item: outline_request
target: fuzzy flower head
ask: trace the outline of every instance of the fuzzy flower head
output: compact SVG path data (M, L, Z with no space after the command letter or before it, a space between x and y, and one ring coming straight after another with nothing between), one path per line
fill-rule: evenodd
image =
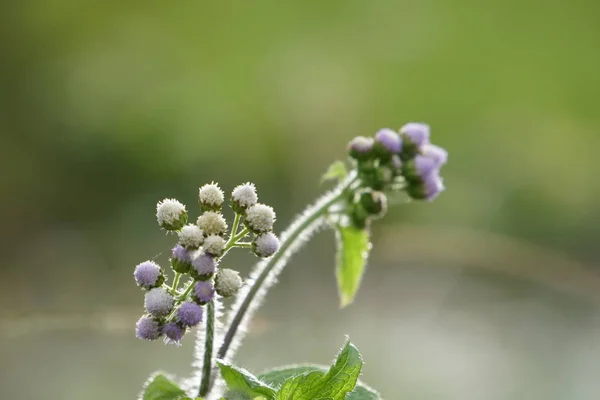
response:
M207 303L213 299L215 292L214 284L210 281L198 281L195 285L194 290L193 297L195 301L202 305Z
M396 154L400 152L402 148L402 141L400 137L397 133L390 129L385 128L378 131L375 136L375 144L378 150L381 155L388 154Z
M203 210L211 210L215 211L220 210L224 201L224 194L218 185L214 183L202 185L199 190L199 204Z
M242 285L242 280L238 272L230 269L221 269L217 274L215 278L215 289L218 294L223 297L230 297L236 294Z
M144 301L146 310L154 317L162 317L167 315L172 309L174 300L172 296L164 288L160 287L159 288L155 288L147 292L145 296L145 301Z
M347 147L350 156L357 160L363 160L369 158L372 152L374 144L373 138L369 138L362 136L357 136L351 140Z
M152 261L146 261L138 265L137 265L134 271L134 278L138 286L139 286L145 289L149 289L160 286L164 281L164 276L161 269L159 265Z
M165 343L173 343L180 346L180 342L184 335L186 331L184 327L180 326L177 322L170 322L162 327L162 333L165 337Z
M157 210L156 215L159 226L168 231L175 231L181 229L187 221L187 212L184 205L175 199L164 199L157 204Z
M245 221L246 225L249 229L255 233L261 233L271 231L273 227L276 217L276 215L272 207L265 205L261 203L257 203L248 209L246 213Z
M159 338L161 334L160 329L160 324L151 317L146 315L138 320L136 324L136 337L140 339L147 340L155 340Z
M179 323L185 327L192 327L199 324L202 320L203 310L199 305L189 301L185 301L187 302L182 303L177 312L177 316Z
M416 123L408 123L400 128L400 133L403 138L408 142L415 146L415 147L420 148L425 144L429 143L430 137L430 128L427 124L421 123Z
M210 211L205 211L197 220L197 226L203 231L205 235L223 235L227 230L227 224L222 214L218 212Z
M429 175L434 174L438 175L441 167L447 162L448 155L446 151L438 146L427 144L422 147L422 151L406 164L403 172L406 179L415 182L423 182L427 179Z
M174 271L181 273L186 273L190 270L192 262L191 257L189 251L179 244L177 244L172 250L171 265Z
M428 144L422 147L422 154L426 157L431 159L435 162L438 167L440 167L446 164L448 159L448 152L444 149L438 146L432 144Z
M442 178L439 175L438 171L436 170L425 177L423 181L417 182L411 182L407 189L407 193L414 199L431 201L435 199L439 194L445 190Z
M439 194L445 190L445 187L443 183L443 179L437 174L430 174L424 182L423 187L424 185L424 193L426 201L431 201L435 199Z
M178 232L179 238L179 244L189 250L192 249L198 249L202 243L204 239L203 232L197 225L187 224Z
M236 186L232 192L231 199L231 203L232 207L236 213L242 213L248 208L256 204L258 197L256 191L255 185L252 183L247 183L240 185Z
M192 277L197 280L207 280L211 278L215 271L216 263L213 256L209 254L200 251L192 261Z
M204 242L203 247L204 252L214 257L218 257L222 255L226 243L223 237L215 235L211 235L206 237Z
M280 244L279 240L277 236L271 232L267 232L256 236L252 244L253 250L255 254L259 257L265 258L270 257L276 253L279 248Z

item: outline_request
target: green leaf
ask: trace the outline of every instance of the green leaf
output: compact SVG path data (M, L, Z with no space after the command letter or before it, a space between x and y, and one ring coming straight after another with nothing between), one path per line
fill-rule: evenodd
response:
M185 392L175 383L162 374L158 373L150 378L144 389L142 399L145 400L178 400L185 396Z
M275 368L267 371L258 376L258 379L276 388L278 388L287 380L309 372L316 371L326 372L329 368L323 365L305 364L293 365ZM381 400L379 393L359 380L358 380L355 388L346 396L346 400Z
M330 180L336 180L340 181L344 179L347 175L347 170L346 166L343 162L338 160L331 164L328 169L322 177L322 182Z
M348 341L339 353L334 363L326 373L320 370L314 370L306 372L292 378L285 380L281 387L277 393L276 400L311 400L315 399L332 400L341 400L346 399L346 395L354 389L363 364L361 356L356 347Z
M223 378L225 381L229 390L233 392L242 393L249 396L263 396L269 400L274 399L275 395L275 390L261 381L249 372L241 368L229 364L222 361L217 361Z
M360 285L367 261L369 251L371 247L369 231L367 228L362 229L352 226L338 226L336 230L337 247L336 264L336 274L340 299L340 307L342 308L352 303Z

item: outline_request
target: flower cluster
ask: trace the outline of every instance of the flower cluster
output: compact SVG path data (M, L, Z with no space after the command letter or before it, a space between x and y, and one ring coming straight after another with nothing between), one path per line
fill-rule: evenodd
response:
M272 231L276 216L272 208L258 202L255 186L250 183L237 186L231 194L230 203L235 215L231 230L228 234L228 224L222 213L225 195L216 183L203 185L199 190L199 204L201 213L194 224L189 224L186 206L174 199L166 199L158 203L156 215L159 227L177 234L178 242L172 249L170 264L174 277L172 285L168 286L165 271L155 261L146 261L136 266L134 276L137 285L145 291L144 305L146 312L136 323L136 336L141 339L154 340L164 337L165 341L178 344L189 329L199 324L203 317L203 306L212 301L216 295L223 297L235 296L243 283L238 271L218 267L224 255L233 247L251 248L256 255L264 258L272 256L279 248L279 239ZM242 241L249 236L253 237L250 242ZM185 283L180 287L183 278Z
M428 125L421 123L409 123L401 127L398 132L388 129L381 129L372 137L357 136L348 144L348 152L351 159L355 162L361 185L353 194L353 209L351 215L354 223L359 226L364 226L370 219L382 216L387 211L387 199L384 193L403 190L413 199L433 201L444 189L443 181L440 175L440 169L447 161L448 156L445 149L430 143L430 129Z

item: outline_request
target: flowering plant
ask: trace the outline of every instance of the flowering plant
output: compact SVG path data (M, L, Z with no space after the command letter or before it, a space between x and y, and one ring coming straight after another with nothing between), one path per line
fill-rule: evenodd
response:
M233 355L243 338L248 322L291 257L320 227L335 229L337 240L336 274L341 307L345 307L352 302L360 284L371 246L369 233L372 221L386 215L389 195L403 195L406 200L434 200L444 189L439 170L447 161L447 151L430 143L429 126L419 123L408 123L397 132L383 128L373 137L356 137L347 146L350 169L342 162L333 163L323 178L327 180L338 180L337 186L304 211L282 234L281 241L273 231L276 215L272 207L259 202L254 183L238 185L229 196L229 205L235 214L230 230L222 212L226 197L217 183L206 184L199 189L199 207L201 213L194 224L188 223L189 216L186 207L175 199L165 199L157 204L156 218L161 228L179 236L169 261L173 276L170 286L164 270L154 261L145 261L135 267L134 276L137 285L145 291L144 305L146 312L136 323L136 337L150 341L163 338L165 342L177 345L188 331L204 322L198 329L194 374L190 378L178 381L161 373L154 373L145 385L140 398L146 400L207 399L247 400L382 399L381 395L358 380L362 367L362 357L356 348L348 340L338 354L332 366L298 365L275 368L257 376L232 364ZM222 267L226 254L234 248L247 248L261 259L244 282L237 271ZM236 298L224 319L221 298Z

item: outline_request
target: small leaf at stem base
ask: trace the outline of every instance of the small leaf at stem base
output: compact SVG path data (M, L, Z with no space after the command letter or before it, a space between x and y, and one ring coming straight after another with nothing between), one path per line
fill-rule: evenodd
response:
M352 226L336 226L337 247L336 264L336 275L340 300L340 307L343 308L352 303L360 285L365 269L367 262L369 250L371 249L370 236L368 228L359 228Z

